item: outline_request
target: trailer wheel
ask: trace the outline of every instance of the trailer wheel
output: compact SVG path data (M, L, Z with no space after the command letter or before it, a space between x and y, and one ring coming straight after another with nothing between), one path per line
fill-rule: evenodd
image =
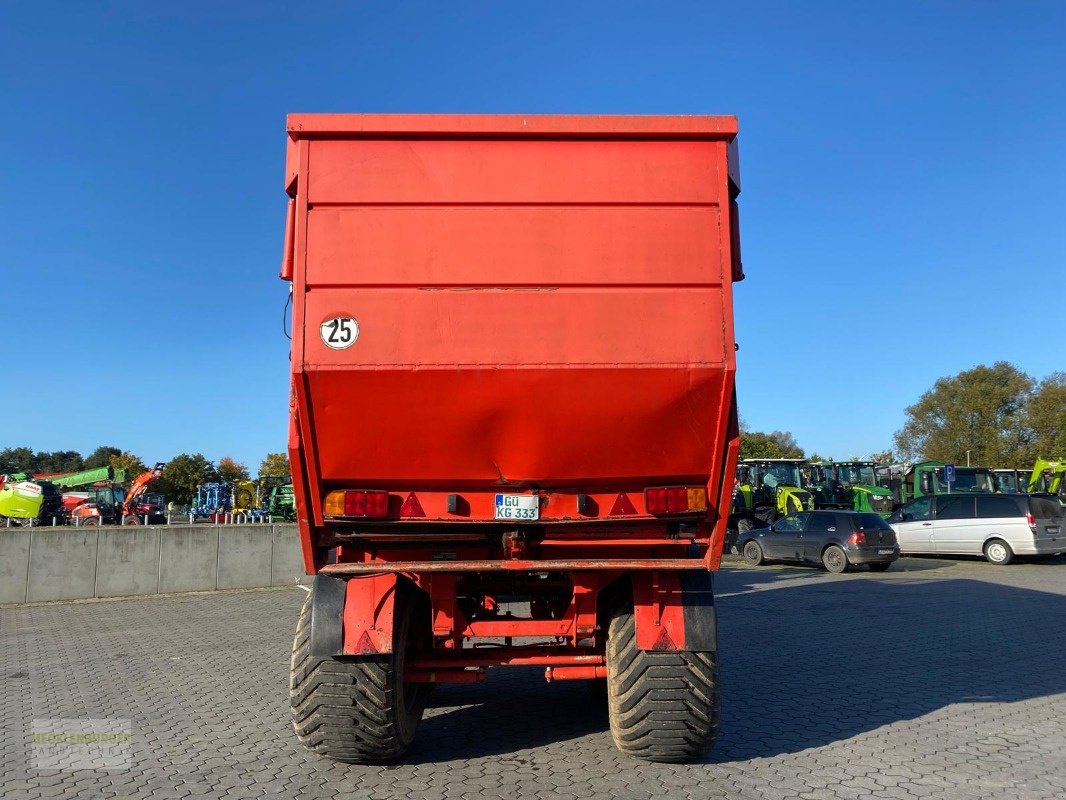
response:
M314 657L310 653L311 594L306 599L300 613L294 642L290 676L290 702L294 728L301 743L311 751L338 761L350 763L375 763L393 760L402 756L410 745L422 716L431 684L403 682L402 675L412 619L417 609L415 590L402 583L398 586L394 619L394 651L390 656L368 657Z
M611 733L617 747L626 754L655 762L680 763L696 759L715 742L720 712L717 659L714 652L656 652L639 650L636 645L636 631L633 611L628 608L612 616L607 640L608 702Z

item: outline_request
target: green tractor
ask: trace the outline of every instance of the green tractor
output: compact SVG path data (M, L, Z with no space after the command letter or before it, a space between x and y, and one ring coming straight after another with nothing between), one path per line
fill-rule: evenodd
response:
M1027 493L1032 471L1028 470L1004 468L997 468L992 470L995 480L997 493Z
M1066 460L1052 461L1039 458L1035 462L1027 489L1028 493L1048 493L1056 496L1066 505L1066 483L1063 479L1066 474Z
M913 464L896 464L877 467L878 483L892 492L895 508L919 497L955 493L995 493L996 481L992 470L984 467L954 466L955 479L952 483L947 482L948 471L945 462L934 460L928 460Z
M743 459L737 466L732 507L728 527L733 535L727 544L731 547L736 534L767 525L785 515L814 508L814 497L808 489L804 473L808 463L805 459Z
M296 518L295 505L293 487L290 476L281 476L265 475L260 477L258 487L262 511L269 515L272 519L293 522Z
M292 522L296 520L296 513L293 489L293 485L290 483L272 488L269 498L269 505L270 513L274 518Z
M892 491L877 484L875 462L865 461L848 461L836 462L814 462L810 467L810 488L814 496L816 507L877 513L886 518L891 515L894 504Z

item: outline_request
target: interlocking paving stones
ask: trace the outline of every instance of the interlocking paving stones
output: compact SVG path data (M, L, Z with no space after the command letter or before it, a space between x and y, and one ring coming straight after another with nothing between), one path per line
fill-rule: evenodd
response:
M611 745L603 699L582 682L546 684L539 669L496 670L483 685L444 687L435 692L411 753L399 764L373 767L333 764L301 749L290 729L287 708L288 661L295 617L304 593L294 588L0 607L0 798L26 798L366 798L428 800L514 798L745 798L826 800L840 798L1062 798L1066 787L1066 560L995 567L982 562L905 559L884 575L857 572L835 577L807 567L747 567L728 559L718 580L724 712L718 746L698 765L653 765L625 758ZM30 767L28 734L33 718L130 718L133 729L133 767L127 771L34 772Z

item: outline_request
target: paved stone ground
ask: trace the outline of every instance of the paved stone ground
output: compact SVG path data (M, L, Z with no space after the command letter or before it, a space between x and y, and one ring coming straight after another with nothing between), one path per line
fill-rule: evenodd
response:
M996 568L981 562L904 559L888 573L833 576L809 568L750 568L728 561L718 581L724 711L718 747L701 764L664 766L626 759L611 744L604 705L583 683L544 684L540 670L495 671L484 685L445 687L435 694L415 747L403 763L385 768L333 764L301 750L288 724L286 686L292 628L303 594L296 588L0 608L0 717L0 798L200 797L373 798L720 798L1063 798L1066 792L1066 560ZM126 771L32 771L27 738L31 720L51 717L132 719L134 765Z

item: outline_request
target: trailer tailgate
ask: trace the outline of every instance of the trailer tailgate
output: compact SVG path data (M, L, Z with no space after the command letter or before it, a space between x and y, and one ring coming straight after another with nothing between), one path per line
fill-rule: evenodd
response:
M683 479L714 482L722 472L735 372L731 284L737 274L732 203L739 182L729 152L736 128L733 118L419 117L296 115L289 119L288 189L295 200L288 261L294 285L294 402L313 506L323 486L567 486L638 485ZM340 317L356 321L350 345L330 347L322 325Z

